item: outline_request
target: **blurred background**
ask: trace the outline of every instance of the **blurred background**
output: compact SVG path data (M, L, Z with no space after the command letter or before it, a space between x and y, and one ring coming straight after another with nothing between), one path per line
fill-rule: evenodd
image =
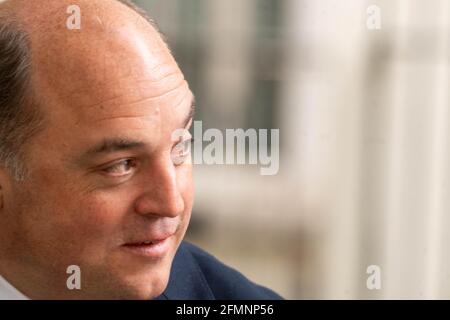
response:
M146 9L163 31L197 99L197 119L203 121L203 128L280 128L280 170L276 176L261 176L257 165L195 165L195 174L197 193L192 223L187 238L242 272L251 279L275 290L288 299L407 299L450 298L450 253L446 246L450 240L449 195L449 42L450 2L445 0L345 0L137 0L137 4ZM381 289L369 290L366 285L368 265L379 265L381 273Z

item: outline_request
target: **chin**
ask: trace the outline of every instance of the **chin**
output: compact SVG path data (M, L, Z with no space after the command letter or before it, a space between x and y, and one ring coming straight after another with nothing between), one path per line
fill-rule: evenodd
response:
M170 273L177 246L173 246L166 256L159 260L153 260L133 255L119 251L114 254L110 264L108 264L108 268L94 277L97 279L103 279L98 282L104 284L96 289L108 288L108 292L112 293L116 299L137 300L149 300L161 295L167 287L169 281Z
M151 280L149 279L144 279L145 282L137 283L131 288L129 288L128 293L123 299L136 300L150 300L157 297L163 293L166 288L168 284L168 276L163 278L161 276L157 279L153 276Z
M138 274L128 275L124 277L118 293L119 299L136 300L149 300L155 298L163 293L168 284L170 275L170 265L163 264L163 265L156 269L152 268L147 271L143 274Z

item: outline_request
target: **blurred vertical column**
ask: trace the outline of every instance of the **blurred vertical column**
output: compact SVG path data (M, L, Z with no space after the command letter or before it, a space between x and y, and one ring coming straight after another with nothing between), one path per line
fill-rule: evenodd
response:
M449 120L450 114L449 110L450 106L449 94L450 88L449 69L450 54L449 50L450 32L450 2L441 0L437 2L439 11L435 14L438 28L437 33L436 78L436 109L433 113L433 140L430 146L430 153L432 157L429 196L429 204L430 218L427 226L428 230L427 268L426 279L427 283L425 298L442 299L450 299L450 253L446 245L450 242L450 219L449 214L450 210L449 169L450 131Z
M203 88L205 88L205 103L210 109L208 113L214 115L210 120L209 126L213 127L222 128L225 123L234 128L245 127L245 109L243 109L247 102L251 88L252 46L252 36L255 14L253 1L229 0L210 0L205 2L206 12L205 17L209 35L206 45L208 53L204 60L205 73L203 79Z
M440 296L439 282L449 282L443 278L442 259L445 255L442 245L443 228L446 220L444 213L448 211L448 128L448 15L448 4L444 1L396 1L397 6L388 7L397 13L395 26L392 30L394 47L392 58L389 62L390 82L390 100L388 104L389 125L384 136L388 142L385 208L385 236L384 240L385 258L383 265L384 298L428 298Z
M290 0L286 6L286 22L287 38L285 81L282 92L283 101L282 120L284 124L285 164L290 170L292 189L292 198L299 202L299 215L305 216L304 220L314 235L315 250L318 254L319 263L314 275L315 298L357 298L361 271L359 263L360 241L361 234L359 217L360 151L361 112L362 104L364 55L365 9L361 1L332 1Z

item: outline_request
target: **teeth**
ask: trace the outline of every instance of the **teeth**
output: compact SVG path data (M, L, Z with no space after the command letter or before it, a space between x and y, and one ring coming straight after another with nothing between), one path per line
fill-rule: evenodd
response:
M153 242L151 241L145 241L144 244L151 244Z

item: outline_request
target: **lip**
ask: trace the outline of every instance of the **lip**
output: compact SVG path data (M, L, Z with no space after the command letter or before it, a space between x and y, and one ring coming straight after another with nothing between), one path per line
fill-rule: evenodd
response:
M127 251L133 254L144 257L154 259L159 259L164 257L168 252L170 248L170 239L172 235L165 238L156 240L152 240L152 244L144 244L145 241L134 243L128 243L123 245L122 248Z

